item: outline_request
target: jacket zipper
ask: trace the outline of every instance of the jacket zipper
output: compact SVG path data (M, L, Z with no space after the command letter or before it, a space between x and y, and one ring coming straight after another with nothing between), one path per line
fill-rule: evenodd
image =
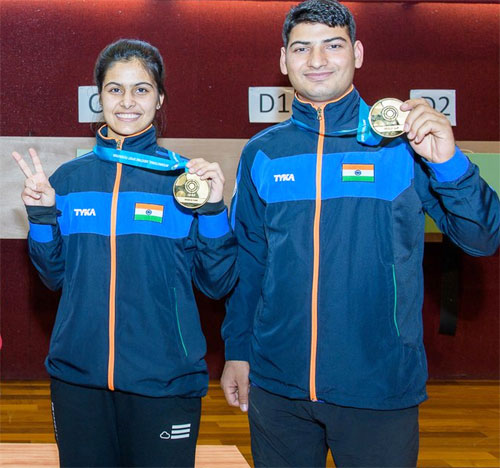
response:
M309 384L310 390L310 401L317 401L316 388L316 367L317 345L317 328L319 272L320 234L320 226L322 195L322 163L325 127L323 106L316 109L319 122L319 132L317 149L316 172L316 188L315 211L313 231L313 274L311 304L311 340L310 363L310 380Z
M122 170L122 163L117 163L115 181L113 189L110 218L110 270L109 308L109 346L108 369L108 389L114 391L114 374L115 352L115 340L116 302L116 233L117 211L118 196ZM117 149L121 149L123 144L123 140L117 140Z

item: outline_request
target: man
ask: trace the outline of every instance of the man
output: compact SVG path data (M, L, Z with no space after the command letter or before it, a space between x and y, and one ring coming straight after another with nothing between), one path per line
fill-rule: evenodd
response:
M499 245L499 198L479 176L477 169L456 146L449 121L419 98L406 101L400 110L409 111L402 138L376 138L364 125L367 107L352 84L355 70L363 64L363 45L355 39L355 23L348 9L333 0L307 0L290 11L284 24L280 66L296 90L292 119L257 134L244 148L237 176L237 189L233 199L232 218L239 244L240 279L227 305L227 315L223 328L227 361L221 381L228 403L249 412L253 455L256 466L325 467L327 449L331 449L337 467L415 466L418 453L418 405L426 399L427 366L422 339L422 329L424 217L427 212L454 242L471 255L493 254Z

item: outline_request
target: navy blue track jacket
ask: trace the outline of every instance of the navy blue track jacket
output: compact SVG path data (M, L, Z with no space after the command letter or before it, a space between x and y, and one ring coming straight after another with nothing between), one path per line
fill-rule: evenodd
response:
M343 98L318 109L296 98L293 104L293 118L264 130L249 141L242 153L231 215L239 245L240 279L227 304L227 314L223 327L227 360L249 360L251 382L270 392L291 398L319 400L345 406L378 409L398 409L418 404L426 398L427 365L422 336L424 217L427 212L453 241L471 255L493 254L498 247L500 218L498 196L479 176L478 169L457 149L452 159L442 164L427 163L413 151L405 138L385 139L378 147L359 144L356 135L360 97L355 89ZM351 131L351 135L329 136L334 132Z
M236 259L237 245L229 224L226 209L217 214L197 214L178 205L172 197L173 181L183 170L162 173L99 159L93 152L62 165L49 179L56 192L56 208L27 207L30 220L29 249L31 258L45 284L52 290L63 289L45 366L50 375L70 383L119 390L147 396L203 396L207 390L208 376L204 359L206 348L191 283L211 298L220 298L230 291L237 278ZM144 132L125 138L121 149L161 157L162 148L157 146L155 130L152 126ZM117 141L106 136L108 128L104 127L97 134L97 144L116 149Z

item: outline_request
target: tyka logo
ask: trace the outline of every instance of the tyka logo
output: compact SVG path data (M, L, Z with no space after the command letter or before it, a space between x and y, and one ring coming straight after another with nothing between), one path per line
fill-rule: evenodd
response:
M75 215L76 216L96 216L96 213L94 208L85 208L83 209L74 209Z
M294 174L292 173L290 174L275 174L274 177L275 182L290 181L296 182L295 181Z

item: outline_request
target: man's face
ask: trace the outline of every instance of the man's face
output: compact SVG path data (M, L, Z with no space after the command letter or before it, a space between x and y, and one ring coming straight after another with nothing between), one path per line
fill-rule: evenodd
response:
M319 105L342 97L352 84L355 69L361 67L363 59L363 45L358 41L352 44L346 27L332 27L319 23L300 23L291 30L287 48L281 48L280 66L282 73L288 76L291 83L298 95L304 99Z

